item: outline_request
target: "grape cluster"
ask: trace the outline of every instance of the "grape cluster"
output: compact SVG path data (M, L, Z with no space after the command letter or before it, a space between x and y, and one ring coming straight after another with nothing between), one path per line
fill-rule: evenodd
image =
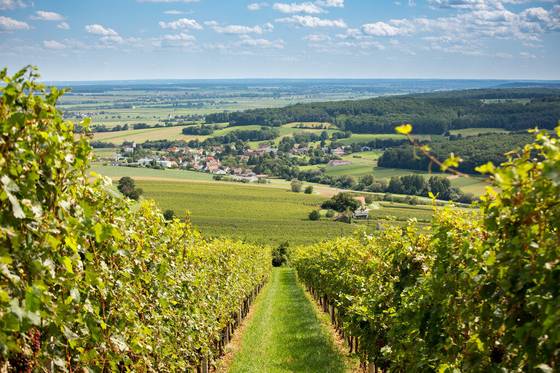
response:
M10 372L18 372L16 373L31 372L31 359L25 354L20 352L14 354L9 358Z

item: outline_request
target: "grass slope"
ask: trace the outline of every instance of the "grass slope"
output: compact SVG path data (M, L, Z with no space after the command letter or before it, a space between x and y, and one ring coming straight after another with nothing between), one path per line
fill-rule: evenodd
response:
M283 268L274 268L271 281L264 290L255 305L255 312L247 327L243 336L241 350L235 356L230 369L231 373L242 372L342 372L346 371L344 359L335 347L332 336L323 324L316 310L305 295L303 288L298 283L293 269Z
M137 185L144 190L144 197L154 199L163 210L172 209L180 216L185 214L186 209L190 211L193 223L207 236L227 236L254 242L277 244L286 241L296 244L314 242L352 233L356 226L326 220L318 221L308 221L308 215L312 210L317 209L325 197L292 193L286 189L215 182L193 182L138 180Z

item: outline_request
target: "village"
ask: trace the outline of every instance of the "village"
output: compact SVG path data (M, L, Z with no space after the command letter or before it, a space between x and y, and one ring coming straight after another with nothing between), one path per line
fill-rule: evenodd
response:
M326 146L311 147L307 144L295 144L287 152L281 150L273 143L262 143L254 150L245 143L221 145L197 146L192 147L185 143L181 143L165 148L155 150L133 142L125 142L118 150L113 159L106 159L112 166L129 167L140 167L162 169L181 169L209 173L214 175L217 180L227 176L228 180L244 182L261 182L272 175L255 172L256 160L265 157L276 159L290 159L297 165L313 160L314 164L322 164L332 167L342 166L352 164L340 158L353 150L341 146L330 148Z

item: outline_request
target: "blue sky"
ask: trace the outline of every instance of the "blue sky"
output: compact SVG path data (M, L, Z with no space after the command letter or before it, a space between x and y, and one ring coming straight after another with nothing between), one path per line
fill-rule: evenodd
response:
M256 1L228 0L0 0L0 65L15 69L31 63L37 65L46 80L85 80L187 78L447 78L560 79L560 0L399 0L395 1L363 0Z

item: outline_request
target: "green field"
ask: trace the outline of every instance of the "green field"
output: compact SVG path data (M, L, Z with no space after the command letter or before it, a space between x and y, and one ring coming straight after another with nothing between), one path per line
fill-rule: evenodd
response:
M149 140L183 140L187 141L197 139L204 139L204 136L183 135L182 130L185 126L177 126L173 127L166 127L132 130L113 132L100 132L94 133L93 140L107 142L120 145L125 141L133 141L137 143L143 143Z
M136 184L144 190L144 197L154 199L163 210L172 208L178 216L183 216L187 210L191 213L192 222L207 236L227 236L254 242L277 244L287 240L293 243L310 243L352 233L356 226L326 220L316 221L308 221L308 214L319 206L326 198L316 195L295 194L285 189L211 182L206 183L196 182L171 182L140 180Z
M347 360L335 345L332 330L329 326L330 319L313 305L298 280L294 270L289 268L274 268L272 274L272 278L258 297L254 307L254 314L248 321L247 327L242 335L241 348L234 356L233 363L229 368L230 373L293 372L329 372L333 373L351 371L353 363Z
M97 165L91 166L91 171L95 172L104 176L107 176L115 179L126 176L142 179L171 180L208 181L212 181L212 174L185 170L176 170L170 169L162 170L147 168L121 167Z

